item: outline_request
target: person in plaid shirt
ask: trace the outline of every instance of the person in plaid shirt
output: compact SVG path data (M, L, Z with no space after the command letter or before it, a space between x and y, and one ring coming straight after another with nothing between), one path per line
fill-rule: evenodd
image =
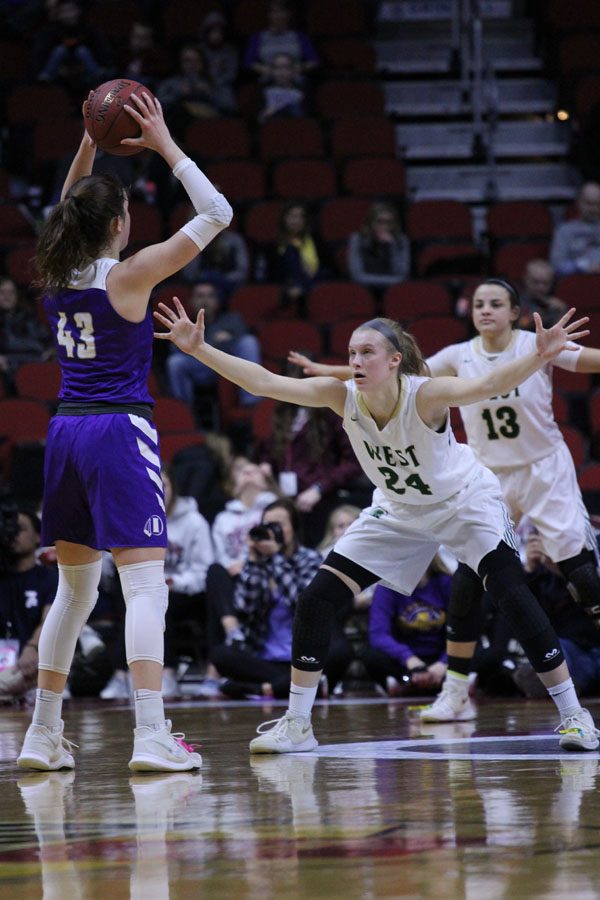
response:
M283 497L265 507L261 524L248 533L248 557L236 581L233 605L239 626L236 632L238 639L218 646L212 651L211 660L225 680L220 685L221 692L232 697L264 696L287 697L289 691L293 617L299 595L308 585L318 571L322 558L318 551L303 546L299 540L299 513L291 501ZM339 630L332 642L325 674L337 682L352 658L352 648Z

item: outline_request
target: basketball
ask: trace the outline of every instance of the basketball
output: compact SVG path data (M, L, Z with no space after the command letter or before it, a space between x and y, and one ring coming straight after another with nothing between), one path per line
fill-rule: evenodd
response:
M122 139L138 137L141 133L138 123L134 119L124 108L132 94L140 95L143 91L153 96L152 92L144 85L136 81L123 78L105 82L95 89L85 105L84 119L86 130L99 148L114 155L127 156L141 152L144 148L119 144Z

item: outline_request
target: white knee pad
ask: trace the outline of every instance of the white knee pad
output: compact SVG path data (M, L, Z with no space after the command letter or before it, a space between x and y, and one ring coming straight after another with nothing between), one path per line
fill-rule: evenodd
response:
M43 625L39 641L39 668L65 674L69 673L78 637L97 601L102 561L99 559L91 563L72 566L58 565L59 577L57 594Z
M164 563L161 559L118 567L118 570L126 607L125 630L126 655L128 664L141 660L148 660L162 664L164 659L164 640L165 616L168 603L168 589L164 577Z

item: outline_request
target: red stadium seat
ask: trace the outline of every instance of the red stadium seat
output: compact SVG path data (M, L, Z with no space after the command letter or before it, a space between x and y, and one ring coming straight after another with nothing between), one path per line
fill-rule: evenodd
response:
M20 365L15 374L14 379L18 396L22 398L29 398L44 402L53 403L57 400L62 381L61 369L59 363L55 361L46 361L44 362L31 362Z
M386 116L348 116L333 121L331 131L331 148L333 157L338 160L361 156L378 157L394 157L396 153L396 145L394 125Z
M0 400L0 435L7 438L14 443L25 442L44 441L46 437L50 418L50 414L46 406L38 400L18 397Z
M7 244L21 243L24 241L31 241L35 236L35 230L30 218L26 215L18 204L14 203L0 203L0 241Z
M238 287L231 295L228 306L230 311L239 313L250 328L259 328L273 318L279 308L281 299L281 284L253 284Z
M405 194L406 182L406 175L404 165L399 159L380 157L362 157L349 160L343 168L342 185L344 190L353 195L362 196L370 196L401 197Z
M372 202L370 198L356 197L342 197L323 202L319 214L319 234L324 241L332 243L348 239L352 232L359 231L364 223Z
M333 324L330 330L329 341L329 352L334 356L342 358L344 365L348 360L348 347L351 336L355 329L364 323L365 319L361 316L342 320Z
M383 315L401 322L405 322L426 316L445 316L451 312L451 302L449 293L442 285L429 281L410 280L390 286L386 291L383 297Z
M305 11L306 31L314 38L343 35L364 35L369 27L365 9L365 5L357 0L346 0L341 4L323 2L323 0L306 0Z
M564 439L571 454L576 468L579 469L588 459L588 454L585 440L581 432L577 427L564 424L560 424L560 428Z
M436 316L417 319L410 323L408 330L415 339L424 357L429 357L439 350L449 345L466 341L468 336L466 324L462 321L449 316Z
M560 277L556 282L554 293L569 306L575 306L578 311L600 310L600 274L576 274Z
M501 277L508 278L511 282L519 283L522 279L526 264L534 259L547 259L549 251L549 240L538 241L510 242L503 244L493 256L493 269L495 274Z
M587 374L574 372L554 366L552 370L553 376L553 384L554 388L567 393L588 393L590 389L590 376Z
M276 401L266 398L253 407L251 416L252 430L254 440L257 445L263 444L272 437L273 429L272 420Z
M184 144L187 152L203 159L217 160L222 159L242 159L247 160L251 154L251 137L248 127L242 119L233 117L224 117L207 120L195 121L189 124L185 133Z
M406 231L411 240L416 242L434 239L473 239L473 225L470 211L468 206L460 201L448 200L423 200L412 203L407 210L406 219Z
M487 230L492 240L498 240L510 238L527 238L540 237L550 241L554 226L552 215L547 206L541 202L529 201L503 201L490 205L487 214Z
M277 238L279 224L285 204L282 200L267 200L252 205L246 213L244 221L244 231L247 238L257 244L274 242Z
M326 199L336 195L336 173L332 164L323 160L311 159L298 159L296 160L283 160L275 164L273 172L273 192L276 196L287 199Z
M555 420L560 424L568 424L570 415L568 402L562 394L554 390L552 398L552 407Z
M303 350L313 353L318 358L322 355L323 349L322 335L318 327L310 322L298 319L288 319L290 320L273 321L265 323L257 330L263 357L274 362L282 363L286 360L288 352L292 349Z
M15 87L11 90L6 100L6 122L10 125L22 123L36 123L43 119L49 119L53 121L55 128L58 122L61 128L65 125L73 111L72 103L65 89L58 85L44 84L23 84ZM81 119L77 119L80 135L82 130Z
M132 200L129 205L129 209L131 217L131 240L138 243L147 244L157 243L163 240L164 232L164 228L161 214L158 208L139 200Z
M18 246L7 252L5 259L5 266L6 272L20 287L29 287L35 275L34 263L35 249L35 244L28 243L21 246Z
M478 247L471 241L454 242L450 241L446 242L441 241L431 243L415 252L415 260L414 267L418 276L463 275L482 272L484 263L483 257Z
M372 318L375 314L375 306L373 297L367 288L354 282L323 282L313 287L307 298L307 311L309 320L319 325L332 324L340 320L351 318L360 318L364 321Z
M195 431L182 431L184 432L164 433L160 435L160 454L162 462L167 464L171 463L175 455L181 450L189 447L202 445L205 442L202 433Z
M363 75L370 75L375 72L376 56L372 43L361 37L333 37L320 41L319 50L321 59L324 70L330 70L332 77L345 71Z
M282 158L322 158L324 154L324 137L318 120L310 118L276 118L267 121L261 126L259 138L260 150L260 155L264 162Z
M207 176L230 200L242 202L260 199L266 194L266 181L264 167L262 163L246 160L230 160L221 162L211 163L205 168Z
M600 463L590 463L583 466L578 473L578 480L581 491L600 491Z
M191 409L184 403L176 398L168 397L157 397L153 410L153 421L160 435L176 432L194 432L196 427L193 415Z
M225 378L219 378L217 387L220 423L220 430L226 431L240 422L251 423L254 406L244 406L239 403L239 387Z
M343 116L383 115L385 111L384 96L381 87L374 80L341 80L334 79L322 82L318 87L315 93L315 104L319 117L326 119L333 119Z
M591 431L596 432L600 431L600 390L595 390L588 399L588 413ZM557 372L555 368L553 372Z

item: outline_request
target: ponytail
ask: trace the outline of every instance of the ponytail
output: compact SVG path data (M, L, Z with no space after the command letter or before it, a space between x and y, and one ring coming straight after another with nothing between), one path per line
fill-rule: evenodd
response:
M81 270L97 258L110 241L110 223L116 217L123 217L125 204L125 189L119 179L109 173L86 176L80 179L70 188L65 198L54 207L42 229L37 245L36 266L39 276L36 283L43 291L55 293L67 287L75 270Z
M424 375L429 374L427 365L419 348L413 336L404 330L398 321L384 317L378 317L365 323L357 328L371 328L379 332L385 339L391 353L402 352L402 361L398 371L399 375L403 373L417 375Z

